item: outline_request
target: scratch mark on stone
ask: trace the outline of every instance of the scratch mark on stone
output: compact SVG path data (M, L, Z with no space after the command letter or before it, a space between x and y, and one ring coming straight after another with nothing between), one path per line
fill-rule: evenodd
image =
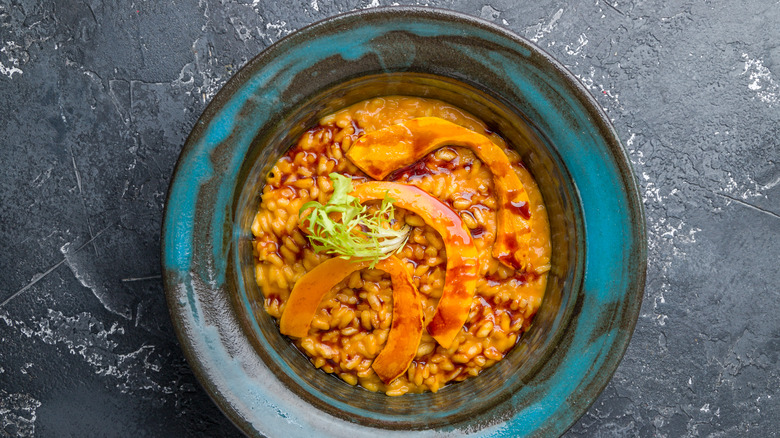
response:
M42 273L35 274L32 279L31 282L15 292L0 304L0 309L16 297L34 285L47 276L63 264L65 260L63 259Z
M81 180L80 173L77 166L75 159L75 155L74 154L71 146L68 146L68 150L71 157L72 164L73 166L77 184L80 196L83 193Z
M96 255L99 255L99 251L94 239L95 235L92 227L91 222L88 217L87 220L87 224L88 230L92 243L93 248ZM86 210L86 205L84 205L84 206ZM83 200L82 198L82 202L84 202Z
M88 214L88 211L85 200L83 196L82 183L80 174L75 159L75 155L72 146L68 144L68 150L69 154L70 154L79 193L81 197L82 205ZM87 225L90 237L93 242L93 248L96 254L100 253L99 252L96 244L94 244L94 240L95 234L89 218L87 218Z
M65 258L42 273L35 274L30 282L15 292L0 304L0 308L1 308L28 289L53 272L67 260ZM109 226L100 231L94 236L86 242L74 250L73 254L77 253L90 244L105 231L111 226Z
M723 193L719 192L713 192L717 195L735 202L749 208L771 216L780 219L780 214L775 213L771 211L757 206L739 199Z
M51 178L52 171L54 168L53 166L49 166L46 171L39 173L31 183L32 184L37 188L39 187L46 181Z
M120 116L123 122L127 127L131 126L130 110L129 105L129 96L119 95L124 94L120 88L124 82L127 86L128 94L130 91L130 84L126 81L122 79L109 79L108 85L110 98L117 112ZM126 111L123 104L120 100L125 100L126 97L128 103L128 107Z
M625 16L625 14L621 11L614 5L612 4L608 1L604 1L605 4L610 8L618 13L623 16Z
M138 277L133 277L121 279L122 282L133 282L149 280L160 279L163 277L160 275L150 275L152 276Z

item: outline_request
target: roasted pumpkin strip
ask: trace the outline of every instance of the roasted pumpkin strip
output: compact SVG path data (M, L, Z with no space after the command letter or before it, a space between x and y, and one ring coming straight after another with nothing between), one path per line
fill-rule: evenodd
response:
M393 307L392 322L385 346L374 360L372 367L385 384L391 382L406 372L416 354L423 330L423 309L416 288L402 261L394 255L378 262L376 267L390 274L393 288Z
M374 181L361 184L351 193L362 202L382 199L386 196L393 198L396 206L414 212L439 233L444 241L447 257L444 288L435 313L427 327L428 332L441 345L448 348L461 329L468 316L476 285L478 273L478 253L471 235L458 215L448 206L421 189L411 185L389 182Z
M485 136L456 124L437 117L420 117L368 133L360 137L345 155L362 170L375 179L383 179L393 171L410 165L434 150L447 145L467 147L472 150L491 171L499 203L497 214L497 236L492 252L493 256L502 263L514 269L529 269L528 236L530 229L529 221L531 209L526 191L502 149Z
M385 383L389 383L405 372L414 358L423 332L423 312L417 291L402 261L393 256L377 262L376 268L389 273L393 287L393 319L385 346L375 359L371 367ZM301 337L308 335L311 323L324 295L353 272L368 267L370 262L366 261L360 262L338 258L332 258L322 263L306 274L295 284L280 321L280 332L288 336Z
M357 262L336 257L323 262L307 273L296 282L286 304L280 320L280 332L286 335L299 338L307 336L313 319L323 297L334 287L353 272L369 267L370 261Z

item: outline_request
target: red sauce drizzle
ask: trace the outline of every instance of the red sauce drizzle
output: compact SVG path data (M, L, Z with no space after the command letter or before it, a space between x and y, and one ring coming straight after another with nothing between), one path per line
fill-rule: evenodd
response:
M281 304L281 300L278 294L269 294L269 295L266 299L266 306L279 305Z
M425 161L421 160L410 165L394 171L385 179L389 181L406 180L433 174L427 166Z
M516 202L510 201L505 204L504 208L514 213L514 214L518 214L522 216L526 220L530 219L529 204L524 201Z

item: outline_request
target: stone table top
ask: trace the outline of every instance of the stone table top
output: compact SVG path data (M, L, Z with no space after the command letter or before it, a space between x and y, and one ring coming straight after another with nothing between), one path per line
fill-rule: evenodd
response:
M388 0L296 0L104 1L42 2L30 0L0 0L0 273L0 436L240 436L240 432L223 416L194 378L176 341L163 294L160 272L159 233L168 182L185 138L210 99L234 72L263 49L296 29L336 13L391 4ZM640 317L627 353L607 388L567 436L777 436L780 429L780 202L780 5L777 1L677 0L616 0L515 2L508 0L401 0L391 3L436 6L484 18L533 41L572 71L605 109L629 153L640 184L646 210L649 241L648 277Z

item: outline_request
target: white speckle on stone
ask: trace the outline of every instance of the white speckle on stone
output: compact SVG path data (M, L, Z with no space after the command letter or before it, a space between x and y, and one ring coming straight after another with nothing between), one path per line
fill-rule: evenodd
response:
M12 430L16 436L35 436L35 423L37 418L36 411L42 404L30 395L23 393L9 393L0 388L0 430L6 431Z
M749 84L748 89L755 92L757 98L761 101L771 105L780 102L780 86L772 76L771 71L765 66L762 59L753 59L746 53L742 53L742 59L744 63L744 68L741 75L748 75Z
M227 78L221 72L225 70L213 54L209 43L205 37L200 37L193 42L192 47L192 52L195 56L194 61L186 64L182 67L178 78L172 82L172 86L184 88L184 92L189 95L195 95L200 97L204 104L211 99L223 85ZM257 30L261 38L267 35ZM239 32L240 26L236 31Z
M22 74L23 72L22 70L17 67L13 65L9 67L5 66L1 61L0 64L0 74L4 75L12 79L13 79L13 74L15 73Z
M189 86L194 85L195 79L193 72L193 63L188 63L183 66L181 70L177 79L172 82L172 85L180 87Z
M663 201L663 197L661 196L660 189L654 182L648 182L646 186L645 192L643 198L645 204L652 200L660 203Z
M533 32L533 36L529 38L532 42L537 42L542 39L546 35L552 32L555 28L558 21L561 17L565 9L561 8L551 17L550 21L545 25L542 21L535 26L530 27L526 29L526 36L530 33L529 31Z
M138 390L150 390L168 393L176 392L179 388L176 382L164 383L159 381L157 374L163 369L155 346L144 344L135 350L127 353L120 353L115 350L120 347L116 337L126 334L124 328L114 321L108 329L90 313L84 312L68 317L58 310L48 309L46 317L35 319L29 325L21 321L14 321L4 312L0 313L0 317L8 326L18 330L26 338L37 339L48 345L60 346L72 355L80 357L93 369L96 375L115 379L117 386L122 393ZM23 373L34 364L28 362Z
M320 11L319 10L318 0L311 0L310 6L316 11Z
M588 75L576 74L575 75L587 89L593 92L596 98L603 97L609 98L616 109L623 109L623 108L619 100L619 94L612 91L611 87L606 87L602 84L595 83L595 67L591 66ZM571 51L570 54L577 54L581 52L572 52L569 45L566 46L567 52ZM605 107L601 107L607 112L609 112L609 108ZM587 44L587 38L586 38L582 47ZM586 55L582 54L580 55L583 57ZM584 37L584 33L581 37Z
M276 22L270 23L266 23L266 32L264 36L272 40L269 42L274 42L282 37L292 33L293 30L288 27L286 21L281 20Z
M630 147L633 146L636 136L633 132L626 142L626 146Z
M0 62L0 74L4 75L13 80L13 75L17 73L21 75L23 72L20 68L20 61L18 57L14 55L14 50L22 48L16 42L8 41L0 49L0 53L6 54L7 62L11 65L7 66Z
M252 32L239 18L235 17L230 17L229 20L235 31L238 37L241 41L245 42L252 39Z
M481 9L480 18L490 21L495 21L500 15L500 11L496 10L496 9L489 5L484 5Z
M701 412L708 413L710 412L710 407L709 403L705 403L700 409Z
M579 56L584 58L586 54L582 53L582 49L590 42L587 37L583 32L578 38L577 43L573 45L567 44L565 47L566 53L571 56Z
M760 197L766 198L765 194L760 192L766 189L748 177L747 183L753 185L753 188L740 187L740 184L736 181L731 172L726 172L726 176L724 177L725 183L723 187L723 191L734 196L736 196L744 200ZM777 184L776 182L772 187Z
M780 176L778 176L778 177L766 184L762 185L758 185L758 189L764 191L771 189L780 184Z

